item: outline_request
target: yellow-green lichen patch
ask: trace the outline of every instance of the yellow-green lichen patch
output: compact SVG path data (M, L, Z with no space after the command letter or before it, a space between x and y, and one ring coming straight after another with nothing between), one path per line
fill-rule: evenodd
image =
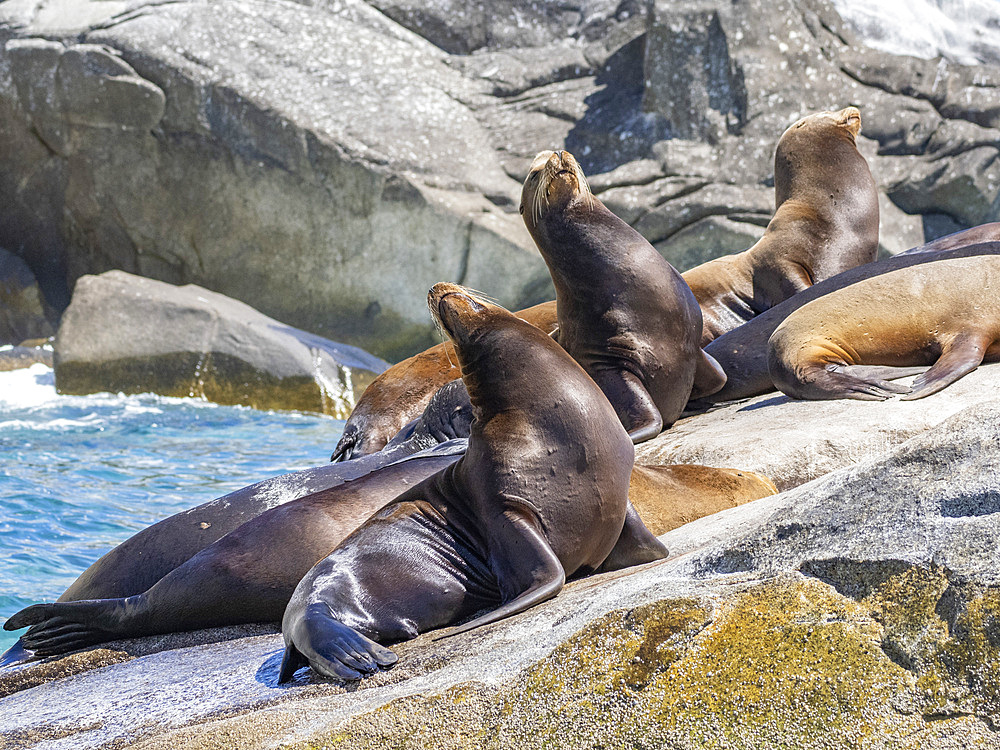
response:
M909 750L1000 747L987 722L996 722L1000 680L998 661L1000 593L993 590L956 595L943 570L913 568L890 576L859 600L843 596L829 585L809 578L791 577L762 582L712 599L674 598L607 614L562 643L550 655L498 687L466 682L438 695L406 698L354 719L309 747L374 748L594 749L735 750L847 748Z

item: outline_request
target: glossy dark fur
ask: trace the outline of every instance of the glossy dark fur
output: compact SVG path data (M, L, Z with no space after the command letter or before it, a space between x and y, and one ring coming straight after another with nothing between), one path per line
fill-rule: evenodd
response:
M252 622L275 622L280 619L296 585L306 573L379 508L429 476L458 460L459 455L445 451L437 455L417 457L375 470L354 480L299 498L258 514L166 573L146 591L119 598L104 598L33 605L12 616L3 626L9 630L31 626L20 642L37 656L57 654L113 639Z
M603 390L635 443L650 439L677 420L692 392L707 394L723 386L724 374L699 348L703 317L693 294L679 274L637 231L616 216L591 194L580 169L570 152L543 152L536 157L522 190L521 214L549 269L556 291L558 326L555 338ZM701 383L695 388L696 374L701 374Z
M413 638L419 633L460 621L485 608L499 608L461 627L460 631L506 617L556 595L568 577L596 570L612 557L617 566L658 559L666 552L631 511L626 497L634 452L609 403L589 377L552 339L533 326L453 285L438 284L429 295L429 306L456 346L475 415L466 456L387 505L305 576L289 603L283 622L286 650L279 679L284 681L306 663L322 675L351 680L393 664L395 656L381 644Z

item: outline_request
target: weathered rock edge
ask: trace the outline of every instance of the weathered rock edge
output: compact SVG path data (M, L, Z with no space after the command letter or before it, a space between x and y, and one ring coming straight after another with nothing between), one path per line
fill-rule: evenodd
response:
M85 394L105 391L130 393L151 392L167 396L200 397L217 403L247 405L255 408L315 411L346 419L358 394L386 367L387 363L355 347L339 344L277 322L244 304L194 285L180 287L112 270L99 276L81 276L56 338L54 363L57 391L66 394Z

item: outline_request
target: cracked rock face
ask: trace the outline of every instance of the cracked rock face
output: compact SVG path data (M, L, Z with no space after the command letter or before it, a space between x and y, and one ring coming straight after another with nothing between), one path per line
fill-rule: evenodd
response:
M0 243L26 259L50 305L61 312L78 277L115 268L173 283L194 283L247 302L281 321L397 359L434 341L422 297L434 282L449 279L486 291L515 310L553 296L548 275L517 214L519 186L534 153L563 146L577 155L602 199L635 226L681 271L719 254L745 250L760 237L773 209L772 160L775 143L785 128L807 112L856 105L863 111L862 150L881 189L882 251L897 252L931 237L1000 216L1000 177L997 158L1000 67L992 57L974 65L975 44L945 59L913 58L864 46L853 30L879 39L856 2L816 0L678 2L460 3L449 0L344 0L314 4L143 0L29 0L0 7L0 200Z

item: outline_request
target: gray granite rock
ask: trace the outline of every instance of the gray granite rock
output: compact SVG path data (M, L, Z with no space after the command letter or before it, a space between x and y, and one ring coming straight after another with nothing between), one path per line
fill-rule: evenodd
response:
M584 0L556 5L507 0L500 5L439 0L355 0L319 4L137 0L25 0L0 6L0 199L0 241L29 263L49 304L61 312L77 277L116 268L173 283L195 283L246 302L291 325L396 358L433 342L422 296L439 279L467 283L518 309L552 296L548 275L517 215L519 185L532 155L543 148L567 147L579 157L596 190L680 269L752 245L772 212L771 179L773 148L783 129L807 112L857 104L863 115L862 146L883 196L883 253L1000 215L1000 176L996 174L1000 70L992 57L970 65L968 52L926 61L864 46L860 4L839 0L624 2Z
M358 348L336 343L278 322L244 304L194 285L179 287L114 270L97 276L82 276L77 282L72 303L64 315L55 343L55 375L58 392L72 394L102 392L152 392L170 396L200 396L219 403L248 405L252 407L320 411L344 419L354 405L355 396L388 364Z
M52 322L58 319L55 311L46 303L36 279L27 265L20 257L0 248L0 344L18 344L26 340L51 337L56 332Z

